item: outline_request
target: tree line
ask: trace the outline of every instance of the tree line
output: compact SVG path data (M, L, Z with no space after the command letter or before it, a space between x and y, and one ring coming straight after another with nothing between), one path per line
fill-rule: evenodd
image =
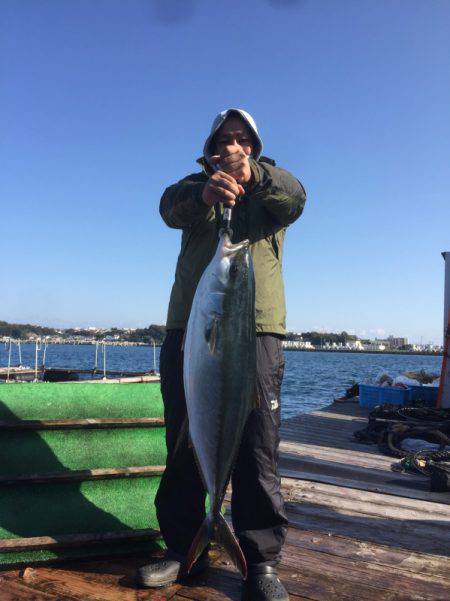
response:
M162 343L164 339L166 330L165 326L161 325L152 324L145 328L139 328L133 331L129 331L118 328L112 328L96 332L86 329L76 329L72 328L62 329L58 329L30 324L17 324L0 321L0 337L7 337L15 339L26 340L37 337L56 336L69 339L75 336L79 336L97 341L102 340L108 336L119 336L121 341L151 343L155 341L157 345Z

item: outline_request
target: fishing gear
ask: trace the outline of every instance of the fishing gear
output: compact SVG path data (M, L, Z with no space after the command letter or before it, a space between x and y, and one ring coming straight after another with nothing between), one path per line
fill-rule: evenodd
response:
M398 473L409 473L418 474L429 478L430 491L435 492L446 492L450 491L450 451L446 450L420 450L412 454L409 454L400 461L391 465L391 470Z
M229 237L231 238L233 234L231 227L232 208L230 207L225 207L223 213L221 228L220 227L221 231L228 233Z
M406 438L420 438L439 445L446 444L450 436L450 409L439 409L423 407L400 407L389 403L375 407L369 414L367 426L361 430L354 432L354 438L364 444L377 444L381 452L396 457L403 457L408 453L400 447L400 442Z
M227 233L231 240L233 233L231 227L232 207L225 206L223 212L221 226L219 231L219 235L222 235L222 233ZM220 170L220 164L216 164L213 169L216 171Z
M437 492L450 492L450 408L408 407L386 404L375 407L369 414L368 424L365 428L354 433L354 437L359 443L377 444L380 451L385 454L401 460L390 465L393 472L418 474L430 478L430 490ZM403 449L402 443L406 440L415 441L414 445L423 447L416 450ZM431 444L438 448L433 449L427 448Z

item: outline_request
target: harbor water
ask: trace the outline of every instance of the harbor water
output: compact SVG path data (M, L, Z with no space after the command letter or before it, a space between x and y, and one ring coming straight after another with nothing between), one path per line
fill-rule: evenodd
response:
M439 374L441 365L441 356L330 352L317 352L285 351L285 373L282 390L281 406L283 418L325 407L335 398L343 395L346 389L353 384L372 380L383 370L395 375L405 371L416 371L423 370ZM147 371L153 369L153 348L148 346L134 347L106 346L106 366L108 370ZM95 345L48 345L45 362L47 367L59 367L83 369L90 369L94 367L95 359ZM35 344L24 344L22 348L22 364L33 367L35 362ZM0 366L6 366L8 362L8 353L2 344L0 351ZM12 365L19 364L17 346L12 347ZM103 368L103 359L100 346L98 356L98 368ZM156 368L159 369L159 348L156 348ZM43 349L39 353L39 365L42 361Z

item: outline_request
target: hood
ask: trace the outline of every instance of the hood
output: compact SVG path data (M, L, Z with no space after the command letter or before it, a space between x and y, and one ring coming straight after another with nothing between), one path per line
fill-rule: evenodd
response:
M259 135L256 124L252 116L247 112L241 109L234 108L230 108L219 113L213 121L210 133L205 142L203 153L206 160L214 154L211 148L211 143L215 134L230 114L235 114L243 120L250 129L255 139L255 145L253 155L252 155L255 160L259 160L262 150L262 141Z

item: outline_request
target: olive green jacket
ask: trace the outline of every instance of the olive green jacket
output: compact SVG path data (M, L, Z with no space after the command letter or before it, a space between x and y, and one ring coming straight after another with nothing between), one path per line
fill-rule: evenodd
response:
M294 222L302 213L306 198L305 190L299 181L286 171L275 166L275 162L263 157L257 162L251 159L252 183L233 208L231 225L234 243L249 238L254 267L256 294L256 331L262 333L285 334L285 303L282 273L282 258L284 237L287 226ZM160 214L169 227L182 229L181 250L179 256L168 310L167 329L184 329L187 323L195 291L200 277L215 253L223 208L222 203L209 208L202 200L202 192L210 172L204 161L200 160L204 167L204 172L190 175L165 190L160 202Z

